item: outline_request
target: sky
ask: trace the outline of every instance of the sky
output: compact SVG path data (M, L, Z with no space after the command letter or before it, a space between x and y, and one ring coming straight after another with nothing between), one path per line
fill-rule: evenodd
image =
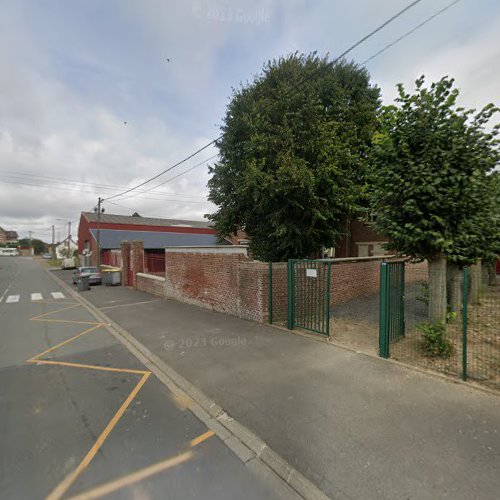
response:
M294 52L328 54L331 59L411 2L407 0L256 0L178 0L2 0L0 15L0 227L16 230L24 238L31 229L33 236L50 242L52 224L58 240L66 236L67 222L73 222L73 235L81 212L93 210L99 196L105 198L121 192L157 174L217 137L232 89L251 80L268 60ZM456 78L463 106L480 108L490 102L500 103L500 3L496 0L463 0L366 64L373 82L381 88L384 104L393 102L396 83L403 82L410 90L416 78L425 73L429 81L448 75ZM104 203L105 212L199 220L216 208L206 200L209 162L194 166L218 153L213 146L144 187ZM424 0L349 54L348 58L361 63L453 0Z

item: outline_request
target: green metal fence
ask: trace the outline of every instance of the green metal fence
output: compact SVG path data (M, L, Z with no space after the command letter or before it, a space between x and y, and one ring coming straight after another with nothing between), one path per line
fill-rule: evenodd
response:
M487 282L482 279L480 273L473 274L468 267L458 272L453 283L450 269L444 273L447 280L448 298L448 311L446 320L439 323L431 322L428 317L429 283L429 270L423 267L413 266L407 263L395 263L385 262L381 264L380 284L379 356L386 358L390 357L403 362L442 372L454 376L488 385L500 390L500 283L494 278ZM459 287L455 296L452 292L452 286ZM478 298L472 291L476 289L481 290Z
M292 259L288 261L287 283L288 295L288 318L287 325L290 330L296 327L328 336L330 320L330 296L331 262L320 260Z
M404 297L405 289L405 263L401 261L399 262L382 262L380 270L380 319L379 326L380 330L379 337L379 353L381 357L388 358L389 354L390 343L405 335Z

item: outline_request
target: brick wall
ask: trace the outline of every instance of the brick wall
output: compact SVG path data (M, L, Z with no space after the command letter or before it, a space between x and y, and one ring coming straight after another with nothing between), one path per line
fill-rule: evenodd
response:
M137 275L137 288L149 292L161 296L163 283L165 297L212 309L259 322L267 322L269 318L269 264L252 260L244 253L236 253L198 250L192 248L187 251L172 249L165 254L165 280L151 283L154 277L149 275ZM333 262L331 268L331 305L337 305L355 299L378 293L380 284L380 259L369 260L350 260ZM274 323L285 323L287 318L288 291L287 286L287 262L272 263L272 314ZM425 275L427 263L407 264L406 282L415 281Z
M131 264L130 260L131 244L129 241L122 241L121 244L121 250L122 272L121 283L125 286L130 286L133 284L129 282L129 278L131 282Z
M136 286L138 290L146 292L156 296L164 297L165 293L165 278L158 276L151 275L140 273L136 274Z
M331 305L344 303L352 299L371 295L379 291L380 279L380 265L381 259L375 260L347 261L334 263L331 268L330 295L330 301Z
M166 297L212 309L255 321L267 321L268 271L268 264L252 261L243 253L227 253L207 252L203 251L186 253L180 250L166 252L165 291Z

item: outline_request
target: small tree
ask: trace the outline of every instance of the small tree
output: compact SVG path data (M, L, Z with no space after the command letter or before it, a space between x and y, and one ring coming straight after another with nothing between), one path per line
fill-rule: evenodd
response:
M376 227L390 238L392 247L402 254L429 259L429 320L444 321L446 314L446 258L463 265L475 261L484 254L485 239L483 230L491 218L482 220L488 212L490 175L500 159L497 140L498 124L488 133L484 128L497 108L490 104L477 113L456 106L458 91L453 86L453 80L446 77L425 89L423 76L417 80L415 94L407 94L402 84L398 85L399 96L396 100L397 105L385 107L380 116L381 130L374 139L372 178L372 204Z
M219 142L220 160L211 170L209 199L219 208L209 216L221 234L229 234L243 228L250 237L250 248L255 256L263 260L282 260L309 256L319 251L321 246L334 247L342 233L341 220L345 214L356 214L361 205L369 143L376 126L376 111L379 105L379 90L370 84L368 71L352 63L343 62L333 65L313 54L306 56L294 54L266 64L262 74L249 84L234 91L222 127L223 136Z

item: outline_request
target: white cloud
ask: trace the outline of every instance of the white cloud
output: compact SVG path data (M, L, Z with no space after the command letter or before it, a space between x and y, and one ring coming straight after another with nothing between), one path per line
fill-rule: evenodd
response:
M62 183L56 179L129 187L169 166L217 136L231 87L251 78L267 59L295 50L329 52L332 57L404 5L400 0L377 2L317 2L266 0L259 2L216 0L196 0L176 3L159 0L100 3L75 2L71 4L49 2L53 10L34 0L5 1L0 22L0 225L25 233L30 229L47 232L57 218L76 220L82 210L92 209L98 197L114 193L109 189ZM456 77L465 104L478 107L496 99L500 72L499 56L500 10L491 3L489 9L478 10L472 2L462 2L369 64L375 82L382 87L386 101L393 99L395 83L401 81L409 85L423 72L434 80L446 73ZM108 211L127 214L132 209L145 214L199 219L213 208L203 201L208 175L205 165L161 187L174 201L159 201L156 194L113 200L129 209L108 204ZM422 3L352 54L358 61L364 59L448 2ZM213 148L173 171L172 176L214 153ZM18 174L27 173L54 179L30 178ZM12 184L21 182L45 185L41 187Z

